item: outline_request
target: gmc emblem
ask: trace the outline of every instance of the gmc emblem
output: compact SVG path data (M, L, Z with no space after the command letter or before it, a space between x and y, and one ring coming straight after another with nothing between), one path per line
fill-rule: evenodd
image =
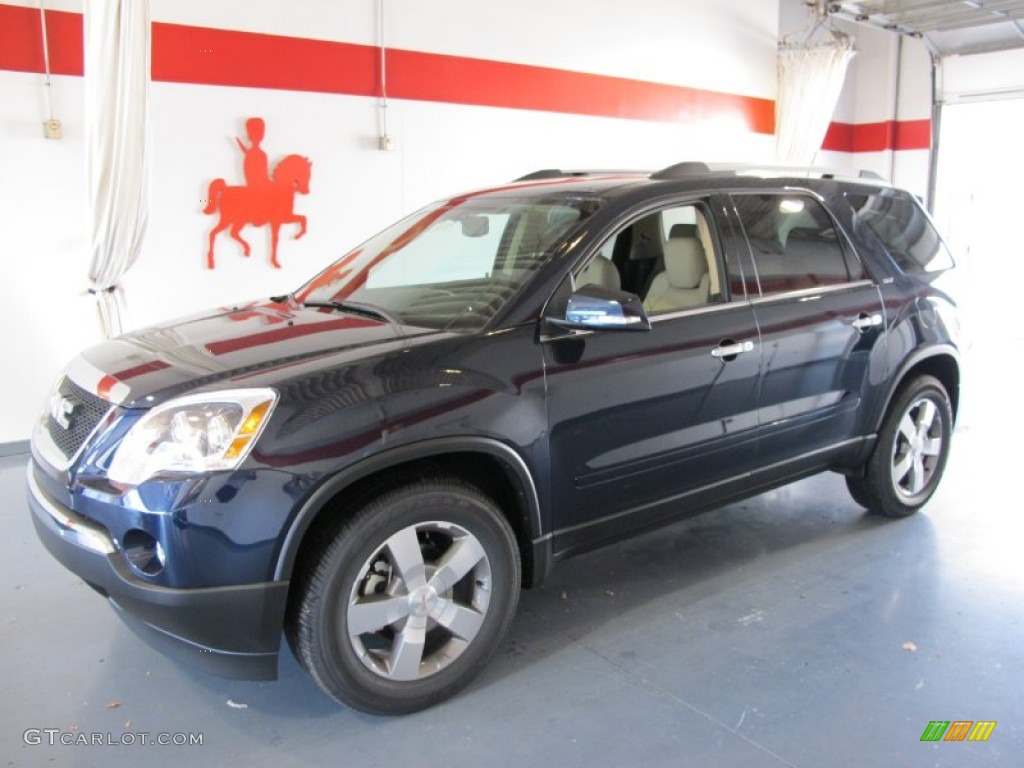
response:
M65 430L71 429L71 420L77 407L76 403L59 393L55 393L51 399L50 408L50 416Z

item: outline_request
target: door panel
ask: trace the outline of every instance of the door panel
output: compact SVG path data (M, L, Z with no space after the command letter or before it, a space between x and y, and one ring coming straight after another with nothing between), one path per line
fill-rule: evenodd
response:
M798 297L772 299L755 302L754 309L761 332L763 369L759 407L762 461L768 463L812 452L856 436L858 409L870 383L868 376L873 350L883 337L882 306L877 287L865 281L845 289L824 291Z
M732 195L737 225L733 231L750 258L753 268L747 271L747 291L755 298L752 302L762 341L762 373L758 409L761 428L760 464L769 465L816 452L824 452L817 458L808 458L810 463L832 459L825 449L858 436L858 408L870 385L871 360L883 359L873 351L885 341L884 311L877 286L862 278L863 272L848 239L820 201L808 193L794 192Z
M745 301L655 319L649 332L593 332L544 342L549 411L555 551L584 545L591 539L646 525L666 511L657 507L659 501L749 473L757 454L757 388L760 366L758 338L752 309ZM750 342L750 349L727 359L711 354L723 342ZM686 499L677 501L680 515L686 513Z

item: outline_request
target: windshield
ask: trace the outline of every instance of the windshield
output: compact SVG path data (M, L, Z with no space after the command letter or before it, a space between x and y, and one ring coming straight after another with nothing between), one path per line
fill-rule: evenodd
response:
M600 203L596 198L546 192L543 196L478 196L457 198L430 206L388 228L325 270L296 293L297 302L358 302L379 307L405 324L440 329L478 330L484 327L554 250L568 230L594 213Z

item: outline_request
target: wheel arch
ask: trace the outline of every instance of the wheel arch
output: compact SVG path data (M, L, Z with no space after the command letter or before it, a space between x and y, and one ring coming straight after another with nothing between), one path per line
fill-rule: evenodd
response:
M911 378L921 375L929 375L939 380L944 386L949 397L954 423L958 412L960 401L960 357L956 348L948 345L940 345L922 349L907 359L892 380L882 407L876 415L873 426L875 431L881 428L882 423L901 387Z
M274 574L274 580L289 580L308 537L334 513L349 514L353 506L342 503L345 494L351 491L358 507L359 497L378 492L384 482L440 469L475 485L500 505L515 533L523 564L523 586L529 587L541 582L550 567L550 535L544 534L537 488L527 464L515 450L498 440L480 437L430 439L390 449L340 471L323 482L305 502L291 523L277 558Z

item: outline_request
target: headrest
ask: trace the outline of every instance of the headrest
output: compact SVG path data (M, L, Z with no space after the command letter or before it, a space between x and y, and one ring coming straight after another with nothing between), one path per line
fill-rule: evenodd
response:
M677 223L670 228L669 234L669 238L697 238L698 236L697 224Z
M669 283L675 288L686 289L696 288L700 284L702 276L708 272L703 246L699 240L690 238L674 238L668 240L664 247L665 265Z
M611 261L599 255L583 270L577 281L577 286L583 286L589 284L595 284L618 291L621 287L619 271Z

